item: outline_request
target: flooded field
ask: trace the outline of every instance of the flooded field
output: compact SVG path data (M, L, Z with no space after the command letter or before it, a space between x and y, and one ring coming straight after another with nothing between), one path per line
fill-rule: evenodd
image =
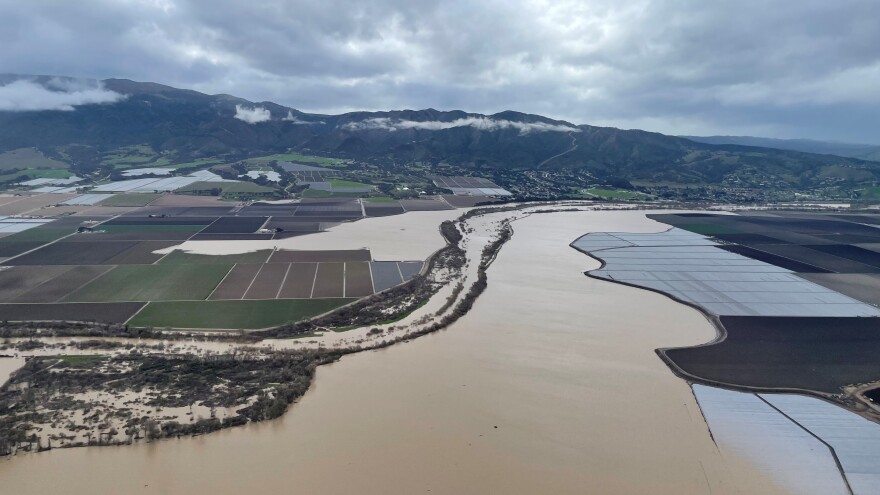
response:
M444 331L381 350L347 356L337 363L320 368L311 390L281 419L199 437L124 447L67 449L0 460L0 480L8 493L199 493L228 494L260 491L328 493L450 493L755 494L785 493L754 465L715 446L688 385L674 376L655 354L654 348L692 345L713 339L715 331L700 313L658 294L587 278L581 273L599 265L567 245L588 231L657 232L667 227L644 218L642 211L536 214L514 223L515 234L489 270L489 287L466 316ZM406 260L386 239L390 252Z

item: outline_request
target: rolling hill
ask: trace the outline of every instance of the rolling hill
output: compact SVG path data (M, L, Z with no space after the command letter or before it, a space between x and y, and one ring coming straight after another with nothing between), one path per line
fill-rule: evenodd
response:
M109 79L101 82L104 88L126 96L112 103L83 104L70 111L0 111L0 152L34 146L53 158L63 157L80 167L88 167L104 152L144 144L160 153L183 160L222 156L231 159L288 151L297 151L377 163L412 163L445 164L484 171L582 170L597 178L647 183L661 183L806 189L831 186L851 188L875 184L880 178L880 163L853 158L768 147L707 143L651 132L582 125L507 110L491 115L429 109L379 112L356 112L339 115L310 114L270 102L252 102L229 95L210 95L149 82ZM45 85L48 76L5 76L0 76L0 84L24 77Z

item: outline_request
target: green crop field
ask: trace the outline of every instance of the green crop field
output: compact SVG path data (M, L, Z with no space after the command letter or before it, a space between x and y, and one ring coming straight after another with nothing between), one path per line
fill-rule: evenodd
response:
M190 162L180 163L175 163L165 166L167 168L181 169L184 168L193 168L211 165L215 165L224 163L223 159L209 158L201 158Z
M243 181L229 182L209 182L203 181L191 184L176 191L178 193L207 193L215 189L219 189L222 195L250 194L271 195L276 192L276 188L263 186L250 182Z
M99 203L101 206L132 207L145 206L151 203L161 196L160 194L142 193L130 193L128 194L117 194L105 199Z
M208 329L257 329L281 325L288 322L297 321L324 313L354 300L343 298L328 299L288 300L251 300L162 302L150 303L129 321L130 326L146 327L197 328Z
M50 242L61 238L73 233L75 231L71 228L63 228L47 227L43 226L22 231L3 238L3 242L30 241L37 241Z
M253 158L246 160L248 162L256 163L276 161L288 161L300 163L309 163L330 166L338 166L344 164L344 160L333 158L305 155L294 153L285 153Z
M210 294L232 267L232 264L201 264L195 265L158 264L154 265L120 265L66 297L66 301L75 302L151 301L176 300L192 300L205 299Z
M600 198L614 200L646 200L651 197L643 193L638 192L615 189L590 188L582 191L585 195Z
M369 198L365 198L362 200L368 203L391 203L399 201L395 199L390 197L373 197Z
M194 264L198 265L211 264L223 264L225 265L239 263L263 263L267 261L272 250L262 250L246 253L226 255L206 255L189 253L179 250L175 250L160 260L159 264L176 265L181 265Z
M372 187L371 185L353 181L342 180L334 179L329 180L332 187Z
M68 164L45 156L41 153L32 148L22 148L14 150L0 153L0 170L49 168L54 169L64 169L68 168Z

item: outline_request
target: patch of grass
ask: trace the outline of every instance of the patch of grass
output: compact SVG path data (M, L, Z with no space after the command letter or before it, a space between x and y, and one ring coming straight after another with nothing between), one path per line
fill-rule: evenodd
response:
M61 238L73 233L75 230L68 228L46 227L36 227L2 238L3 242L28 241L39 241L50 242Z
M613 200L624 200L628 201L633 200L647 200L651 197L643 193L638 192L615 189L591 188L581 191L585 194L589 196Z
M277 193L277 189L272 187L263 186L250 182L243 181L229 182L210 182L204 181L194 183L177 190L176 193L188 193L202 195L212 195L213 190L219 190L220 194L224 196L248 195L271 196Z
M370 203L391 203L399 201L395 199L390 197L372 197L370 198L364 198L363 201Z
M87 302L137 301L192 300L206 299L233 266L228 264L203 264L191 265L169 264L141 265L120 265L68 296L66 301Z
M356 198L369 193L341 192L334 192L312 189L306 189L300 194L305 198L320 198L335 197Z
M255 329L271 327L297 321L324 313L355 300L344 298L285 300L252 300L157 302L150 303L127 323L133 326L146 327L194 328L207 329Z
M330 166L338 166L342 165L346 162L340 159L325 157L307 155L303 155L298 153L286 153L284 154L277 154L253 158L244 161L251 163L264 163L274 161L287 161L301 163L309 163Z
M160 260L159 264L177 265L188 264L223 264L246 263L263 263L267 261L272 251L270 250L261 250L247 253L224 255L208 255L189 253L179 250L175 250Z
M32 168L19 173L25 173L32 178L42 178L65 179L74 175L69 171L65 169L56 169L42 168L36 169Z
M309 188L302 191L302 197L307 198L319 198L330 197L334 194L329 191L314 189Z
M342 180L336 179L330 179L329 181L332 187L366 187L368 188L372 187L371 185L353 181Z
M0 170L49 168L56 169L68 169L68 164L45 156L38 151L32 148L21 148L14 150L0 153Z
M860 191L861 195L859 196L863 199L880 199L880 187L868 187Z
M101 206L126 207L136 207L145 206L151 203L160 197L162 194L146 193L124 193L122 194L116 194L98 203Z
M109 357L105 355L61 355L57 357L64 362L70 364L80 364L93 363L99 361L104 361Z
M213 158L201 158L194 161L182 163L177 163L171 164L166 167L171 168L178 169L187 168L195 168L204 166L213 165L223 164L225 160Z

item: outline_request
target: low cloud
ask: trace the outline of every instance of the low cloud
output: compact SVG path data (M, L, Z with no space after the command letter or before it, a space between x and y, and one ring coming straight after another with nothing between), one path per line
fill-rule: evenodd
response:
M271 120L271 113L268 109L261 107L248 108L241 105L236 105L236 111L234 118L238 119L250 124L254 124Z
M492 131L512 128L519 130L520 134L527 134L533 132L579 132L578 128L571 126L541 122L520 122L482 117L469 117L448 121L425 121L395 120L388 118L372 118L357 122L346 123L343 127L349 130L360 130L381 129L389 131L394 131L406 129L437 130L468 126L487 131Z
M101 104L112 103L123 100L126 96L104 88L102 83L95 81L85 81L53 79L44 85L32 80L20 79L0 87L0 111L43 111L47 110L66 111L72 111L78 106L92 104Z
M287 117L282 118L282 121L290 122L296 125L324 124L326 122L320 121L308 121L302 120L292 114L292 111L288 111Z

